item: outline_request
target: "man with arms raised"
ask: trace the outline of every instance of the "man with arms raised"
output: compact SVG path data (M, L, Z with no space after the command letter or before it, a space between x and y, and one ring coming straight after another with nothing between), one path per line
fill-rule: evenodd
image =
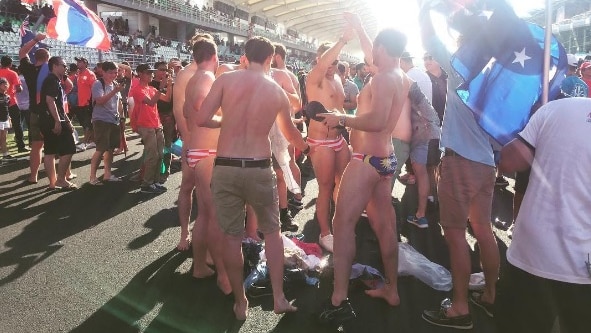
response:
M359 96L358 110L355 116L327 113L319 115L324 117L324 125L331 129L337 126L346 126L351 128L350 140L353 151L353 156L344 173L338 194L333 224L335 234L334 251L334 269L335 283L330 305L320 316L321 321L338 322L353 318L355 315L347 299L349 279L352 262L355 256L355 226L362 212L366 209L370 225L378 238L385 274L385 284L383 288L366 292L370 296L383 298L390 306L397 306L400 301L397 289L397 244L394 227L395 212L391 203L390 183L397 164L391 139L391 135L408 95L410 81L400 68L400 57L406 45L406 37L399 31L392 29L381 30L372 45L357 16L347 14L346 18L357 32L369 63L374 62L378 69L377 73L362 90Z
M350 158L350 153L346 142L342 135L340 129L326 127L320 122L311 119L308 131L308 143L316 148L314 154L310 155L319 189L316 205L316 215L320 229L319 245L332 253L333 247L333 237L330 230L330 202L333 195L333 190L338 189L341 176ZM328 110L343 114L344 92L340 78L336 72L339 52L354 35L352 30L348 28L336 44L323 43L317 51L317 65L308 73L306 85L308 100L320 102Z
M283 292L283 246L280 234L278 199L275 174L271 166L271 150L268 136L272 125L275 121L286 138L299 149L308 154L310 148L303 140L300 134L291 121L289 101L285 93L265 72L273 56L273 46L267 38L255 37L246 42L245 49L249 64L248 69L223 74L214 83L197 116L197 125L215 128L221 127L212 179L212 190L218 221L225 234L224 249L224 262L235 298L234 311L236 318L240 320L246 320L248 305L243 284L243 257L241 251L241 244L244 231L245 204L251 205L257 216L260 231L265 235L266 253L273 290L274 310L276 314L297 311L287 300ZM223 120L215 114L221 106L223 113Z
M223 251L222 234L216 219L210 187L213 165L220 130L216 128L199 127L196 123L196 119L203 101L207 95L215 79L214 74L218 65L217 48L212 37L198 39L193 45L193 58L198 67L196 73L188 82L187 86L184 110L189 135L183 145L187 147L182 163L187 165L193 177L193 181L195 185L198 211L192 235L193 243L193 276L197 278L207 277L215 273L206 265L206 255L209 247L217 272L218 285L225 294L229 294L231 291L226 272L224 268L222 255Z

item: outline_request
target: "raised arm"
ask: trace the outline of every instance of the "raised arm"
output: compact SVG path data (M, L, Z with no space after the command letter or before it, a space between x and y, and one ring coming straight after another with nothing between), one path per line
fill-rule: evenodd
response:
M336 43L331 46L331 47L318 57L317 61L317 65L312 68L307 77L307 84L318 85L322 82L322 80L325 75L328 68L338 57L342 49L354 36L355 32L352 28L347 25L341 36Z
M371 65L373 64L373 57L372 53L373 45L371 40L367 34L363 26L360 18L358 14L349 12L345 12L344 15L345 19L349 25L349 26L353 28L357 34L362 50L364 54L364 60L366 64Z
M22 58L28 57L28 54L37 43L45 39L46 38L46 34L42 33L38 33L34 38L23 45L19 50L19 59L24 59Z

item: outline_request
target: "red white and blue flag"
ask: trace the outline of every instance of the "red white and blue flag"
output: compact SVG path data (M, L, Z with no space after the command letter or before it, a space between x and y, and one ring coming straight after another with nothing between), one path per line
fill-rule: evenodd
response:
M22 39L26 34L26 32L29 28L29 16L27 15L23 21L19 29L19 34Z
M52 2L54 11L56 16L50 20L47 26L47 33L48 37L63 41L70 44L94 48L105 51L110 50L111 43L104 24L97 15L81 3L75 0L53 0Z

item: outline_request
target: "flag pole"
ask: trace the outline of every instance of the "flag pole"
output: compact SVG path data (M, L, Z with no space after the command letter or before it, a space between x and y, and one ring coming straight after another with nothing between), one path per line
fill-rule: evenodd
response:
M546 104L548 102L549 94L549 87L550 65L550 49L552 34L552 0L546 0L546 6L545 10L546 16L545 32L544 49L543 75L543 85L542 104Z

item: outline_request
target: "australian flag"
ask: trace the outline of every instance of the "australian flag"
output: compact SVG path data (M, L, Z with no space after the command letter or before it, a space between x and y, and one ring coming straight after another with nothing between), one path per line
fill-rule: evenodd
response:
M452 65L459 75L463 77L465 84L458 88L457 92L467 106L472 110L479 125L500 144L505 144L514 138L525 126L529 118L532 107L541 101L543 83L544 31L541 27L527 22L517 17L512 8L503 0L487 1L485 7L475 10L457 12L451 20L451 25L463 34L464 41L452 58ZM560 91L560 85L566 74L567 62L566 51L554 36L550 46L550 81L549 100L554 99Z
M30 24L28 15L23 21L19 29L19 33L21 40L21 48L25 44L31 40L35 38L36 34L30 30L29 26ZM47 44L41 43L36 43L28 54L29 58L34 62L34 55L35 51L39 48L48 48Z

